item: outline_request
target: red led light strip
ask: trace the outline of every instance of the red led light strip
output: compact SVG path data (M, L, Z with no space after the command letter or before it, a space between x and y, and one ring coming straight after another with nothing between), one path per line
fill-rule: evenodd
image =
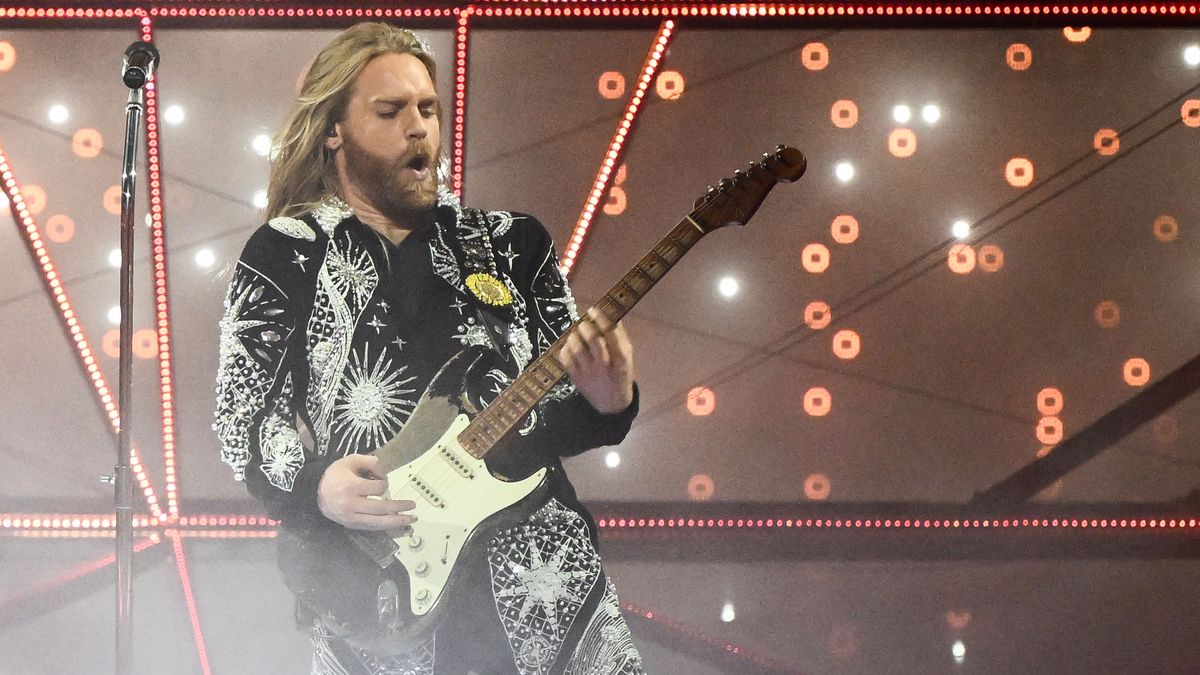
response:
M177 472L174 439L175 435L171 351L171 338L167 281L166 250L163 207L164 203L160 161L157 78L153 76L146 86L146 142L149 179L150 231L154 284L159 365L161 410L167 510L171 519L179 516ZM150 18L141 18L142 41L153 42L153 26Z
M648 609L629 602L621 602L621 609L628 614L632 614L641 619L647 620L680 636L703 643L714 649L725 652L730 655L760 667L765 667L777 672L783 672L783 667L759 656L744 647L714 637L700 630L673 619L664 617Z
M99 19L130 18L148 13L152 16L192 18L347 18L351 19L392 18L448 18L473 5L484 5L475 12L486 17L543 18L698 17L745 18L778 17L892 17L1091 16L1133 16L1194 17L1200 10L1194 3L1127 4L1015 3L906 4L870 5L843 3L816 4L787 2L703 4L698 2L657 3L619 2L569 5L552 0L476 0L458 5L427 8L348 8L340 6L297 8L267 7L229 7L213 1L198 0L194 2L174 2L167 6L154 5L148 9L115 7L99 9L92 7L49 8L32 5L0 9L0 18L33 19Z
M559 263L561 272L565 277L569 274L578 256L597 207L608 188L610 179L623 153L626 141L633 127L645 95L651 83L657 75L663 54L670 42L675 25L673 20L663 22L642 68L638 84L628 104L624 115L611 142L593 186L576 226Z
M110 553L95 560L83 564L0 601L0 610L38 595L52 591L87 575L97 572L114 563L116 559L115 553ZM155 533L148 538L134 542L133 552L139 552L159 543L161 539L159 534Z
M618 530L685 529L792 529L799 528L822 529L938 529L946 530L963 529L1061 528L1124 529L1197 529L1198 521L1194 518L1004 518L979 519L861 518L851 519L847 518L829 519L814 518L794 519L698 518L631 518L602 518L597 521L599 529Z
M459 13L455 37L456 61L455 80L452 183L452 190L457 196L462 197L463 167L465 148L465 121L469 20L473 11L471 7L467 7Z
M211 670L208 659L202 630L197 611L187 566L185 553L179 533L173 531L168 534L171 537L177 569L180 579L192 627L195 644L202 669L205 675L211 675Z
M115 433L119 430L120 420L114 393L109 387L98 362L71 303L48 250L40 233L40 229L24 201L17 181L2 147L0 147L0 178L26 245L36 267L40 268L45 289L48 295L57 306L64 330L75 347L83 371L92 383L95 394ZM141 462L136 448L132 448L131 465L143 495L155 517L166 521L167 515L159 508L158 499Z
M815 529L916 529L939 530L972 529L1120 529L1124 530L1147 529L1175 530L1184 529L1200 529L1200 519L1175 517L1132 517L1090 518L1070 517L944 518L698 518L690 517L668 518L631 517L600 517L596 523L601 530L757 529L780 530L804 528ZM116 522L112 514L34 514L0 513L0 530L34 532L96 531L110 534ZM219 531L248 537L258 533L273 533L277 522L267 517L241 514L184 515L174 522L180 536L205 536L217 531L204 528L223 528ZM162 523L145 516L134 516L134 528L149 529L158 527Z

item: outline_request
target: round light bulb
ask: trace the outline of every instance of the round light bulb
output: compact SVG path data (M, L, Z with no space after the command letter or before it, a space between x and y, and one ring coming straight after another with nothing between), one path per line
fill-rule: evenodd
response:
M184 121L185 115L183 108L178 105L169 105L164 111L163 115L164 119L168 124L175 125L179 125Z
M953 223L952 228L952 232L953 236L959 239L965 239L970 233L971 228L970 223L965 220L958 220Z
M909 106L901 104L894 107L892 112L893 118L898 124L907 124L911 119L912 115L912 111Z
M927 104L922 109L922 118L926 123L931 125L935 124L940 120L941 114L939 106L932 104Z
M614 451L609 451L605 457L605 463L608 468L614 468L618 467L621 461L621 458L618 452Z
M56 124L61 124L67 121L69 117L69 111L64 105L56 104L51 107L48 112L48 117L51 123Z
M211 268L215 262L215 255L211 249L203 248L196 251L194 258L195 262L200 268L205 269Z
M258 134L252 140L251 145L254 152L260 156L265 157L270 153L271 147L271 138L265 134Z
M268 205L267 191L257 191L253 197L253 204L256 208L265 209Z
M723 277L718 284L718 290L721 295L726 298L731 298L737 294L740 288L737 280L731 277Z
M839 181L843 183L847 183L853 179L855 175L855 171L854 167L851 163L844 161L837 164L835 168L835 174Z
M119 325L121 320L121 311L119 306L114 306L107 312L107 317L110 323L114 325Z

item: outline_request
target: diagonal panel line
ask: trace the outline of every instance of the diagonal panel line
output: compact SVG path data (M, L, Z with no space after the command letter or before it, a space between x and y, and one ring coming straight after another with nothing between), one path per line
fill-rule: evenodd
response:
M179 517L177 470L174 440L175 434L173 396L173 378L167 264L167 247L165 235L163 206L164 202L160 157L160 142L158 130L158 78L156 73L145 87L147 123L145 127L151 225L149 234L153 269L156 325L158 348L163 452L168 515L172 518ZM153 42L153 25L149 16L141 19L142 41Z
M193 594L184 550L179 532L169 531L169 535L172 541L177 570L179 574L191 624L198 657L204 674L211 675L211 669L209 663L201 625L199 619Z
M120 421L113 391L109 387L100 365L77 317L49 251L46 247L36 221L26 205L6 155L0 145L0 175L12 214L36 268L40 269L45 292L55 307L64 331L75 348L81 369L93 386L93 392L114 433L119 432ZM164 521L167 515L161 511L157 497L135 446L131 451L131 465L148 506L156 518Z
M595 211L602 197L608 189L613 170L623 156L627 138L632 131L647 90L657 74L665 51L670 42L675 26L675 21L667 20L662 23L641 70L641 75L615 133L579 219L559 264L561 273L565 276L569 274L579 255L587 232L592 222Z

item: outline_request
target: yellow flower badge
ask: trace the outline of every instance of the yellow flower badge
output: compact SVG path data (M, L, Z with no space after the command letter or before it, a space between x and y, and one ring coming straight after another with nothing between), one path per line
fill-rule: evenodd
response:
M483 302L492 306L506 306L512 303L513 298L508 288L498 279L490 274L476 273L468 276L465 281L468 288L473 294Z

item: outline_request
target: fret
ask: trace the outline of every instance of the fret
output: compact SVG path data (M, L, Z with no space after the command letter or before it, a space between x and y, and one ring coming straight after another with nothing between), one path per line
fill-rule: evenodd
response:
M625 283L637 293L639 297L645 294L653 285L656 282L648 276L639 265L634 267L631 273L622 278L622 283ZM648 284L640 280L649 280ZM644 286L639 289L639 285Z
M630 303L626 304L621 296L620 292L614 294L611 290L603 296L619 308L622 315L631 307L632 307L634 303ZM606 316L609 313L605 312Z
M626 281L625 277L623 277L618 281L618 285L622 285L629 290L630 294L635 297L634 298L635 303L640 298L641 294L630 282Z

